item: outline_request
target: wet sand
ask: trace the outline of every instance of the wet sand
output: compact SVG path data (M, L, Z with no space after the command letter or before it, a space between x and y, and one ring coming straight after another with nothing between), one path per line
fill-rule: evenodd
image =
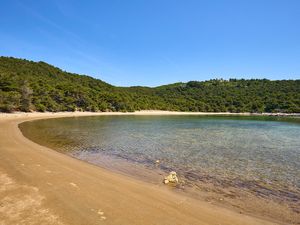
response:
M279 224L278 222L241 214L232 210L186 196L175 193L164 186L151 184L123 175L115 173L70 157L34 143L24 137L18 128L18 124L25 121L46 118L99 115L125 115L121 113L81 113L60 113L0 114L0 224L6 225L27 224L70 224L74 225L107 224L138 225L142 224L183 225L226 224L230 225L241 224L249 225L264 224ZM170 114L170 112L163 112L148 111L133 113L137 115L154 115Z

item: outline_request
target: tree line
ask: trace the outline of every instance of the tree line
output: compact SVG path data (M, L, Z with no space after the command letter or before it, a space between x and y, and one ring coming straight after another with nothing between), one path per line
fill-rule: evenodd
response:
M161 110L203 112L275 112L296 113L300 113L300 80L279 80L273 81L265 79L231 79L227 80L219 79L215 79L207 81L192 81L185 83L177 83L153 88L136 86L137 87L117 87L85 75L80 75L66 72L58 68L43 62L37 62L9 57L0 57L0 111L5 112L22 111L26 112L35 111L45 112L46 111L54 112L63 111L118 111L127 112L141 110Z

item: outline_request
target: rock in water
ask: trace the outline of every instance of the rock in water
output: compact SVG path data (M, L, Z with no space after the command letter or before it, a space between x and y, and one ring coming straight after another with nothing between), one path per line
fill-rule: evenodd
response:
M168 176L164 178L164 184L173 183L177 184L179 182L176 172L172 171Z

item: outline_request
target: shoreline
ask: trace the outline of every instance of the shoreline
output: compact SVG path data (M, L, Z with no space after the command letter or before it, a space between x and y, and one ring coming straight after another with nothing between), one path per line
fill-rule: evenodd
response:
M71 112L18 112L6 113L0 112L0 118L15 117L23 116L30 117L36 117L37 115L50 117L51 115L56 117L59 116L69 117L74 116L81 116L114 115L203 115L207 116L212 115L225 115L248 116L277 116L286 117L293 116L300 117L300 113L257 113L243 112L239 113L227 112L189 112L175 111L153 110L140 110L142 111L128 112L90 112L86 111L82 112L79 111Z
M141 224L185 224L189 225L214 224L226 224L230 225L241 224L278 224L273 222L246 215L202 201L179 195L171 191L166 187L162 187L119 174L76 159L35 143L24 137L18 127L19 123L31 120L78 116L125 115L213 115L205 113L187 113L156 111L143 111L132 113L94 113L86 112L64 113L26 113L0 114L0 147L1 155L0 176L0 196L5 200L0 205L0 217L4 214L4 224L17 224L25 221L25 224L37 224L41 223L50 224ZM27 209L25 215L22 209ZM15 217L16 211L20 213Z

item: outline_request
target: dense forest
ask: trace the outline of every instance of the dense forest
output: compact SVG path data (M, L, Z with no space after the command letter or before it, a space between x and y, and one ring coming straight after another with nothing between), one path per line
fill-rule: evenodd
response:
M249 80L241 79L232 79L228 80L216 79L202 82L192 81L185 83L177 83L153 88L136 86L137 87L119 87L113 86L102 81L88 76L69 73L43 62L36 62L8 57L0 57L0 111L4 112L23 111L27 112L32 111L48 111L52 112L63 111L131 111L152 109L153 110L190 111L215 112L273 112L300 113L300 80L286 80L272 81L265 79L253 79Z

